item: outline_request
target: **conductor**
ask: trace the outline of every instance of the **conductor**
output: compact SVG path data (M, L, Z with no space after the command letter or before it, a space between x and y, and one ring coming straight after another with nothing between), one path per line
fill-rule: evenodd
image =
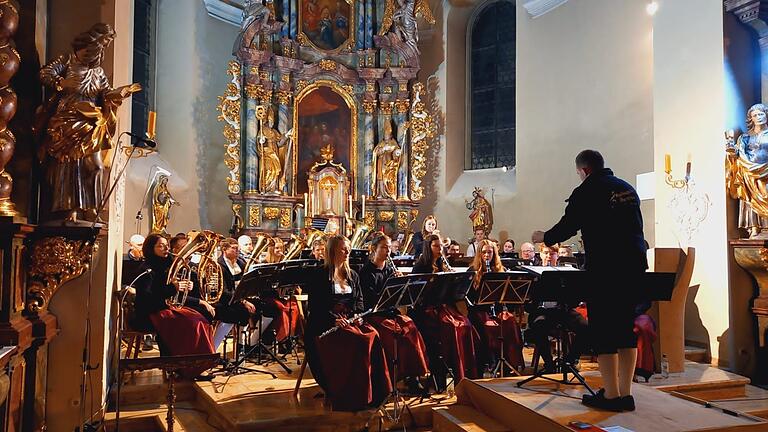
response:
M596 395L585 394L581 402L588 406L613 411L633 411L635 407L634 399L631 395L631 386L637 355L637 339L633 330L634 302L623 287L622 282L636 279L633 275L642 273L647 269L646 246L643 234L643 224L638 195L631 185L615 176L611 170L605 167L602 155L594 150L583 150L575 158L576 170L582 183L574 189L567 201L565 212L559 222L548 231L535 231L532 236L533 243L543 242L550 245L567 240L580 230L586 256L585 269L601 295L588 303L590 332L604 386Z

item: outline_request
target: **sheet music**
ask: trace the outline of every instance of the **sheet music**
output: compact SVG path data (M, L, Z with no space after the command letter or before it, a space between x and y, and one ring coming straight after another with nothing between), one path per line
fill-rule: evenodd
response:
M521 267L529 271L540 275L546 271L582 271L579 269L567 266L556 266L558 267L550 266L528 266L526 265Z

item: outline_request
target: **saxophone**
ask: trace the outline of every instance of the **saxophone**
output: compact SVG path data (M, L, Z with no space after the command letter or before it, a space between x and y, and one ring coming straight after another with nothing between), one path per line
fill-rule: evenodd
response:
M211 304L217 302L220 298L224 289L223 275L215 257L216 249L221 238L218 234L206 230L201 232L192 231L187 234L189 241L185 246L175 257L172 263L166 280L167 284L182 280L190 280L193 271L197 270L200 286L200 295L201 299ZM171 307L183 307L188 295L188 291L178 291L171 297L165 301ZM192 261L194 255L200 256L199 262L195 265Z

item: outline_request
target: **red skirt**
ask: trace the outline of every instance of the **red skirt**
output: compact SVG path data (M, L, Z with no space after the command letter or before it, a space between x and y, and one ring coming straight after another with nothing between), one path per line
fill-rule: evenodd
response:
M215 352L212 341L210 324L200 313L187 307L180 308L167 308L148 315L150 320L165 351L160 354L169 356L200 354L210 354ZM197 376L206 369L195 368L182 370L180 375L185 378L191 378Z
M425 376L429 371L425 343L413 320L409 317L402 315L398 315L394 318L372 317L368 320L370 325L378 332L389 362L393 362L395 343L397 343L398 366L397 375L398 380L408 377Z
M653 349L653 345L657 336L655 323L649 315L643 314L636 317L634 323L634 331L638 338L638 345L637 343L638 352L636 364L636 374L648 378L653 374L655 367L655 361Z
M495 359L500 351L501 345L500 339L503 334L504 350L504 357L509 363L520 371L524 368L523 351L523 341L521 331L514 314L507 311L503 311L494 318L487 311L477 311L478 322L482 323L481 328L485 344L491 352L489 356Z
M270 324L267 330L274 330L276 334L276 340L281 341L286 338L297 333L298 320L300 315L298 302L293 298L286 300L279 298L270 298L265 300L266 306L267 316L272 316L273 320Z
M480 342L479 335L467 317L463 316L457 311L445 305L436 307L426 307L423 312L424 323L420 323L419 328L424 338L432 344L439 342L440 346L439 352L445 360L449 368L453 369L453 374L457 382L464 378L477 378L477 363L475 351Z
M345 411L355 411L365 409L370 404L377 404L384 400L391 390L391 385L385 353L377 331L370 325L364 324L336 331L321 339L316 339L317 351L325 385L326 399L330 401L334 410Z

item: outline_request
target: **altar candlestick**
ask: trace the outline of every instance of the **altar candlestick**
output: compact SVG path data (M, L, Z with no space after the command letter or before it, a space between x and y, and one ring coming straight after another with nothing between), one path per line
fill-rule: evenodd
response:
M149 111L148 117L148 121L146 134L149 139L153 139L155 137L156 127L156 112L154 111Z
M349 217L352 218L354 217L353 206L353 198L351 194L350 194L348 198L348 203L349 201L348 207Z
M309 209L308 206L308 194L306 193L304 193L304 204L305 214L308 214Z
M686 179L690 177L691 169L691 163L689 160L686 165Z
M671 172L671 157L669 154L665 154L665 173L670 174Z
M365 221L365 202L366 196L364 195L362 195L361 214L361 220Z

